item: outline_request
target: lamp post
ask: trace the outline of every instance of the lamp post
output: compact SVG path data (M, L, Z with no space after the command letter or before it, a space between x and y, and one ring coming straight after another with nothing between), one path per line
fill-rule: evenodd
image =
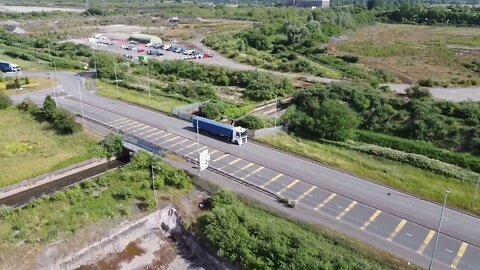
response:
M83 104L82 94L81 92L80 81L77 81L77 84L79 95L81 107L81 111L83 120L83 124L85 125L85 118Z
M477 194L480 182L480 177L479 175L477 182L475 190L473 199L472 200L472 207L476 206L475 205L476 200L477 196Z
M95 51L92 46L92 52L94 60L95 73L96 77L94 78L98 78L97 62L96 59Z
M121 97L119 95L118 79L117 74L116 64L116 61L114 61L114 70L115 78L116 86L117 98Z
M153 164L153 156L150 158L152 158L151 165L151 179L152 183L153 195L155 202L157 201L155 185L154 180L154 169L159 168Z
M52 85L53 92L55 104L58 105L57 102L55 86L52 72L53 72L53 64L51 55L50 46L48 43L48 50L50 63L52 71L50 72L50 77Z
M441 228L444 212L448 195L450 192L449 188L448 190L447 188L445 191L444 203L443 204L439 222L438 226L437 233L433 249L433 251L430 264L429 266L429 270L431 270L433 265L436 249L438 242Z

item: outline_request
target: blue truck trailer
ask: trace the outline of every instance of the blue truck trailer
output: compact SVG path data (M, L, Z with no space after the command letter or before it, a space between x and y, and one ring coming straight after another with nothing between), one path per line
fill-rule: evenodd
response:
M11 63L7 62L0 62L0 71L5 72L19 72L21 71L20 67L16 64Z
M192 123L194 128L198 128L200 130L206 131L216 135L228 138L232 143L236 143L240 145L247 142L247 132L245 128L240 127L236 127L218 122L213 120L197 116L192 116Z

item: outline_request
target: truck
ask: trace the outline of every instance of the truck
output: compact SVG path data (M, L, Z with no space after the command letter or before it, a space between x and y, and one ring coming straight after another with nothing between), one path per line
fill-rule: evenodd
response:
M16 64L11 63L7 62L0 62L0 71L5 72L20 72L21 70L21 68Z
M208 132L212 134L226 138L233 143L240 145L247 142L247 132L245 128L233 126L202 117L196 116L192 116L192 123L194 128L197 129Z

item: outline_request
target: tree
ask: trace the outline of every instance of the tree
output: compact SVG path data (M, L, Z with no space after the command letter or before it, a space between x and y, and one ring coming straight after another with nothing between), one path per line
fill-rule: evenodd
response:
M406 90L406 94L409 98L416 99L431 98L432 96L432 95L429 89L427 88L416 86L412 86Z
M44 117L48 120L52 120L54 116L57 109L56 103L53 98L49 95L47 95L44 101L43 106L43 111Z
M384 4L384 0L368 0L367 3L367 7L369 10L374 9L380 7L382 7Z
M240 50L241 53L245 53L245 43L243 39L241 39L240 46L239 50Z
M0 91L0 109L5 109L9 107L12 103L12 101L9 96L8 96L4 93Z
M225 108L222 103L218 102L206 102L200 106L200 113L204 116L210 119L217 120L219 120L224 113L225 112Z
M123 150L123 136L117 133L113 133L108 135L102 140L101 145L106 151L107 157L110 158L119 155Z
M313 122L313 131L322 138L333 140L343 141L352 138L353 136L354 129L358 127L360 120L356 113L345 104L337 100L327 100L321 104L318 112L314 113Z

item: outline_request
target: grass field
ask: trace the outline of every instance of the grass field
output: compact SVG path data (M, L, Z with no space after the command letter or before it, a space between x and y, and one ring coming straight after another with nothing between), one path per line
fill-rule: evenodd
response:
M463 66L464 63L470 63L480 57L480 28L469 27L448 27L395 24L376 24L361 29L351 34L347 42L328 44L329 50L338 55L351 54L360 56L360 62L368 66L385 69L391 72L404 82L410 83L419 79L430 78L437 81L449 81L454 78L480 80L479 74ZM460 45L472 46L477 48L456 48Z
M167 113L171 113L174 107L181 106L189 104L186 102L171 98L159 96L152 95L149 102L148 94L140 92L133 90L129 90L123 87L119 87L119 91L120 99L137 104L141 105L161 111ZM99 95L114 99L118 98L117 93L116 87L115 85L103 82L97 80L96 83Z
M72 135L58 135L47 122L40 123L33 119L29 114L20 112L15 107L0 111L0 187L6 186L23 180L32 177L84 160L90 157L89 150L97 141L85 131L80 132Z
M13 89L5 90L6 95L15 95L25 93L38 91L47 89L51 87L52 87L52 80L48 77L30 77L29 80L30 80L30 84L24 88L22 89ZM57 81L55 78L53 82L56 86Z
M297 138L281 133L273 137L263 137L258 140L278 146L307 156L313 159L328 165L377 182L409 193L418 195L424 198L438 202L442 202L444 191L447 187L452 190L449 196L448 203L450 206L465 210L476 214L480 214L480 203L479 199L474 207L471 206L475 186L469 183L461 182L408 165L398 162L372 156L355 151L335 146Z

